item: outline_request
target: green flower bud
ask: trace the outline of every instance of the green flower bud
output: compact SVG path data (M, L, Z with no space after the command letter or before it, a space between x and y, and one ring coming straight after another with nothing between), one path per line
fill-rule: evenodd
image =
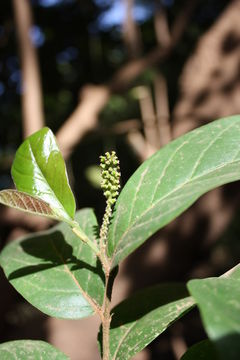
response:
M114 150L111 153L107 152L104 156L100 156L100 164L102 180L101 183L101 187L106 198L106 202L107 204L102 224L100 231L100 243L105 244L107 239L108 227L110 223L110 219L112 215L112 208L116 201L119 194L120 184L120 176L121 176L120 172L119 161Z

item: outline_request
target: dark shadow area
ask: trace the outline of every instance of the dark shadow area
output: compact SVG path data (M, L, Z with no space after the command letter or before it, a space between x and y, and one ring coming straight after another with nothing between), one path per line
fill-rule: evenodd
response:
M188 351L187 355L184 356L182 360L188 360L196 358L196 359L207 360L218 360L217 353L215 348L214 343L207 339L205 339L193 345Z
M234 51L238 50L239 52L240 48L240 38L236 32L232 31L230 31L225 37L223 40L222 45L222 49L221 49L224 55L228 55Z
M99 232L100 230L98 225L95 225L93 229L93 232L95 239L99 240Z
M137 292L127 299L122 302L118 305L112 309L113 317L112 316L111 328L115 328L130 322L136 321L152 311L157 308L183 298L189 296L188 292L186 288L185 284L176 283L168 284L163 284L148 288Z
M13 340L28 339L37 340L41 339L47 341L48 335L46 327L46 321L48 317L40 311L25 301L15 290L9 283L1 270L0 273L0 291L2 295L0 299L0 317L1 315L0 330L1 342Z
M181 215L179 219L174 220L171 224L162 229L149 239L128 258L125 263L126 272L131 274L131 284L132 282L131 292L142 287L151 285L165 281L181 281L186 279L191 267L200 262L207 256L206 251L204 247L203 240L209 228L209 221L208 217L198 213L198 206L196 203L192 208ZM183 223L188 223L190 232L186 235ZM194 212L196 217L194 221L192 217Z
M194 107L199 106L205 102L210 95L210 91L211 92L209 88L205 88L207 89L202 89L197 95L195 99L193 101L193 105Z
M64 238L63 234L59 231L54 231L49 234L42 235L33 237L22 241L20 245L25 253L35 257L42 260L47 263L30 266L27 266L19 269L11 273L8 278L10 280L26 276L27 275L37 273L47 269L53 268L64 265L67 265L71 272L72 271L82 269L86 269L100 276L101 279L104 283L104 274L102 270L99 260L96 267L92 266L86 262L78 259L73 255L73 250L72 246L68 244Z
M240 348L240 334L229 334L214 341L214 343L218 352L221 356L222 359L237 360L239 360Z

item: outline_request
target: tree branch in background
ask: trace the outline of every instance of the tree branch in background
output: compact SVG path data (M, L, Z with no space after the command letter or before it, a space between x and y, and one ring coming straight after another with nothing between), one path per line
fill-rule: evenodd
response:
M154 82L155 96L156 110L157 116L157 120L159 136L159 143L160 147L164 146L165 145L169 142L171 141L171 130L169 121L170 117L169 105L168 100L168 95L167 84L165 78L159 73L155 78Z
M188 0L183 7L182 11L180 11L172 26L172 28L170 32L171 36L171 41L166 47L158 46L144 56L136 60L131 61L118 70L109 83L110 88L112 92L120 92L126 90L138 76L148 68L167 59L171 54L175 46L178 42L183 34L186 27L197 4L198 4L199 0Z
M136 130L131 130L126 136L127 141L128 143L131 147L137 157L140 161L141 162L145 161L148 157L148 155L146 149L146 141L144 137L141 132Z
M44 126L44 122L42 93L38 60L36 49L31 41L30 34L33 24L33 18L30 0L13 0L13 4L16 26L16 31L18 38L19 50L21 62L23 92L22 97L22 109L23 131L24 138L26 137Z
M157 0L156 2L156 10L154 16L154 26L157 42L160 46L165 47L169 45L171 41L171 37L170 33L169 28L166 11L164 7L163 6L159 6L159 2Z
M141 53L142 47L141 35L139 27L133 17L133 11L134 1L136 0L124 0L126 11L126 15L124 20L122 29L123 35L123 40L127 49L129 58L131 59L135 59L139 57Z
M140 86L134 89L137 97L139 101L141 115L143 123L143 127L145 138L145 159L152 155L158 148L158 140L159 138L158 133L158 129L156 126L156 116L153 102L151 93L149 89L145 86Z
M58 144L65 159L69 158L74 148L84 136L88 131L93 130L97 126L98 120L98 116L100 112L106 104L109 98L110 94L108 87L103 85L102 86L96 85L85 85L80 94L80 101L77 107L71 115L64 123L57 133L56 135Z
M89 131L95 127L97 123L99 114L106 104L111 94L115 92L120 92L125 90L131 86L132 82L148 68L167 59L167 57L171 55L172 50L182 35L195 8L199 0L188 0L173 24L171 34L171 42L166 48L158 46L143 57L129 62L117 71L110 81L107 84L98 86L96 85L87 85L82 91L81 101L72 115L64 123L57 133L57 138L61 149L66 159L70 156L74 148L88 131Z

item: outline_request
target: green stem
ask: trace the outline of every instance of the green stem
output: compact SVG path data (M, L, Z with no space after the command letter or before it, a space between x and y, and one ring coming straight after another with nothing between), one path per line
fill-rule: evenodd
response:
M105 273L108 272L109 266L109 261L105 253L105 250L103 249L100 250L96 244L87 237L87 236L81 229L77 223L73 223L75 224L71 227L73 232L85 243L91 248L101 261Z
M88 245L90 246L90 247L95 253L98 257L100 254L100 253L99 249L96 244L87 237L87 236L81 229L78 225L74 225L76 226L72 227L72 231L84 242Z

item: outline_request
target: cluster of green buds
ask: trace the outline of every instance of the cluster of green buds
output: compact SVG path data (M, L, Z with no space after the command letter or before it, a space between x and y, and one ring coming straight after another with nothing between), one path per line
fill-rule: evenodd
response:
M110 154L108 151L104 156L100 156L100 166L102 170L101 175L102 175L102 179L101 186L104 191L104 196L106 197L107 201L110 205L114 205L119 194L120 184L120 172L119 161L114 150Z
M107 200L106 202L107 204L104 215L102 225L100 231L100 241L102 246L105 246L106 241L107 237L108 229L110 223L110 219L112 215L112 207L115 203L119 194L120 184L120 172L119 161L114 150L111 153L107 152L104 156L100 156L100 163L102 179L101 183L101 187Z

